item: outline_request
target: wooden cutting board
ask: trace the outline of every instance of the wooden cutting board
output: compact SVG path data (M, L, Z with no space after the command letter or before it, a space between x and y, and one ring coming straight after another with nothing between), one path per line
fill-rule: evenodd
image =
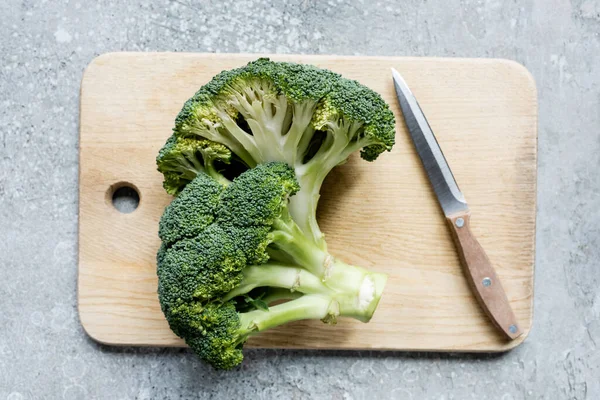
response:
M401 71L421 104L471 208L473 229L495 266L522 327L527 334L532 323L536 186L537 104L535 82L523 66L506 60L276 55L272 59L310 63L339 72L378 91L391 106L397 116L397 143L393 151L382 155L375 163L367 163L354 155L349 162L333 171L326 181L319 211L319 219L332 253L348 262L390 274L379 308L369 324L344 319L332 327L316 321L302 321L264 333L251 339L248 346L286 348L375 349L458 351L504 351L517 345L526 337L506 343L480 309L464 277L446 223L401 118L392 83L390 66ZM183 342L172 334L161 312L156 293L155 254L158 247L157 224L165 206L172 200L161 188L162 177L155 169L155 155L171 132L177 114L185 100L219 71L243 65L257 55L154 53L116 53L99 56L86 68L81 87L79 253L78 299L80 319L87 333L98 342L121 345L183 346ZM110 202L114 189L127 184L138 190L141 200L138 208L130 214L119 213Z

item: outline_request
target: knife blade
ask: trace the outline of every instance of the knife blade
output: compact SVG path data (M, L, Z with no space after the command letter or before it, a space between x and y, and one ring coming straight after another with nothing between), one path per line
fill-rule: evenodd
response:
M497 328L509 339L515 339L523 333L517 321L501 283L488 257L470 229L470 223L471 213L464 196L457 183L435 136L420 106L407 84L398 71L392 68L393 82L405 123L440 205L445 215L467 279L480 305Z

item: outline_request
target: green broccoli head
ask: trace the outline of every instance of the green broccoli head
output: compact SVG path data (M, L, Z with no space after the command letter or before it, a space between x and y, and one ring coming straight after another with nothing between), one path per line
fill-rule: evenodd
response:
M351 154L359 150L363 160L374 161L382 152L392 150L395 131L393 113L379 94L355 81L344 78L336 73L310 65L271 61L264 57L239 68L221 72L187 101L176 119L173 136L167 143L166 148L179 140L205 140L222 145L248 168L271 161L285 162L293 168L300 183L299 195L291 199L290 213L303 231L325 250L325 245L315 217L320 188L325 176L336 166L346 161ZM178 193L200 169L189 167L189 157L183 157L178 150L165 167L160 166L166 162L159 158L159 170L165 173L165 187L171 193ZM214 179L218 179L218 174L213 174Z
M203 137L223 144L248 161L250 166L267 161L278 161L303 160L306 146L285 149L289 154L271 150L267 147L277 147L278 142L269 139L282 139L279 144L283 147L286 135L293 132L295 145L300 144L302 135L312 136L315 130L330 130L329 125L338 125L342 119L359 126L356 132L331 130L331 135L349 137L340 139L359 144L364 158L372 162L381 152L391 149L394 143L394 117L389 107L377 93L355 81L346 79L331 71L310 65L271 61L266 58L261 58L241 68L221 72L187 101L176 119L174 134L179 137ZM295 132L294 122L301 124L304 132Z
M288 209L289 198L300 190L293 169L285 163L269 162L245 171L225 187L204 174L200 174L190 182L166 209L161 220L159 231L162 243L157 255L158 292L161 307L173 332L185 339L189 346L202 358L218 368L228 369L242 362L242 345L252 333L293 320L307 318L336 319L330 310L340 310L339 306L329 307L330 297L344 292L345 287L325 288L321 282L329 277L330 257L306 239L289 214ZM269 308L261 298L269 292L268 301L281 299L298 299L294 291L320 295L312 299L303 299L304 303L284 304ZM353 273L349 290L354 297L363 272ZM332 276L339 283L348 286L347 280ZM351 297L349 309L360 303ZM277 288L277 291L265 290L269 287Z
M244 102L261 101L261 97L272 100L281 95L287 96L290 103L301 103L305 101L317 102L332 90L331 82L341 79L339 75L328 70L318 68L311 65L291 63L273 62L266 58L259 58L243 67L231 70L222 71L209 82L200 88L193 97L186 101L183 108L176 118L174 131L177 136L190 137L202 136L203 131L211 128L212 124L220 124L224 113L233 118L242 114L242 118L250 114L243 108Z
M182 337L195 353L218 369L230 369L242 361L242 347L251 334L295 320L311 318L331 322L341 314L365 321L370 319L380 295L384 279L370 278L373 274L333 259L305 237L288 212L289 198L300 190L293 169L285 163L269 162L245 171L225 187L203 173L194 178L166 209L160 223L161 246L157 255L158 292L161 307L173 332ZM268 304L280 300L288 300L273 307Z
M220 299L237 287L243 279L243 269L250 265L261 265L270 259L266 248L272 243L275 220L281 217L289 196L299 190L293 170L284 163L267 163L247 171L236 178L226 188L205 174L200 174L190 182L165 210L159 226L159 235L162 241L157 257L158 291L161 307L173 331L178 335L185 338L188 343L200 356L219 368L236 360L241 361L241 347L249 333L242 335L241 331L229 331L239 322L231 312L233 303L220 304ZM216 361L219 354L224 358L220 361Z

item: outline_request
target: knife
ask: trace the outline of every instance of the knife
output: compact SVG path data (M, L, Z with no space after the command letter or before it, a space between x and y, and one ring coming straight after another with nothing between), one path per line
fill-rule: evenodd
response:
M515 339L523 333L517 322L516 318L500 281L484 250L470 230L470 211L465 199L456 182L448 164L430 126L415 97L398 71L392 68L393 81L404 119L407 128L449 225L467 279L480 305L496 326L509 339Z

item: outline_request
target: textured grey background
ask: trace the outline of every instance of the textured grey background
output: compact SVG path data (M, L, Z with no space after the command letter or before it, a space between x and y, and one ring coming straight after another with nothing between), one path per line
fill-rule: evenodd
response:
M421 1L361 0L217 1L165 0L143 1L93 0L4 0L0 2L0 366L0 399L152 399L156 398L349 399L600 399L600 265L600 35L600 2L591 0L479 1L459 0ZM199 363L186 349L118 349L98 345L87 338L79 324L76 309L78 146L78 90L83 69L99 53L118 50L143 51L295 52L329 54L495 57L513 58L528 67L537 80L539 96L539 156L535 315L534 328L526 343L504 356L356 352L250 351L241 370L220 374Z

